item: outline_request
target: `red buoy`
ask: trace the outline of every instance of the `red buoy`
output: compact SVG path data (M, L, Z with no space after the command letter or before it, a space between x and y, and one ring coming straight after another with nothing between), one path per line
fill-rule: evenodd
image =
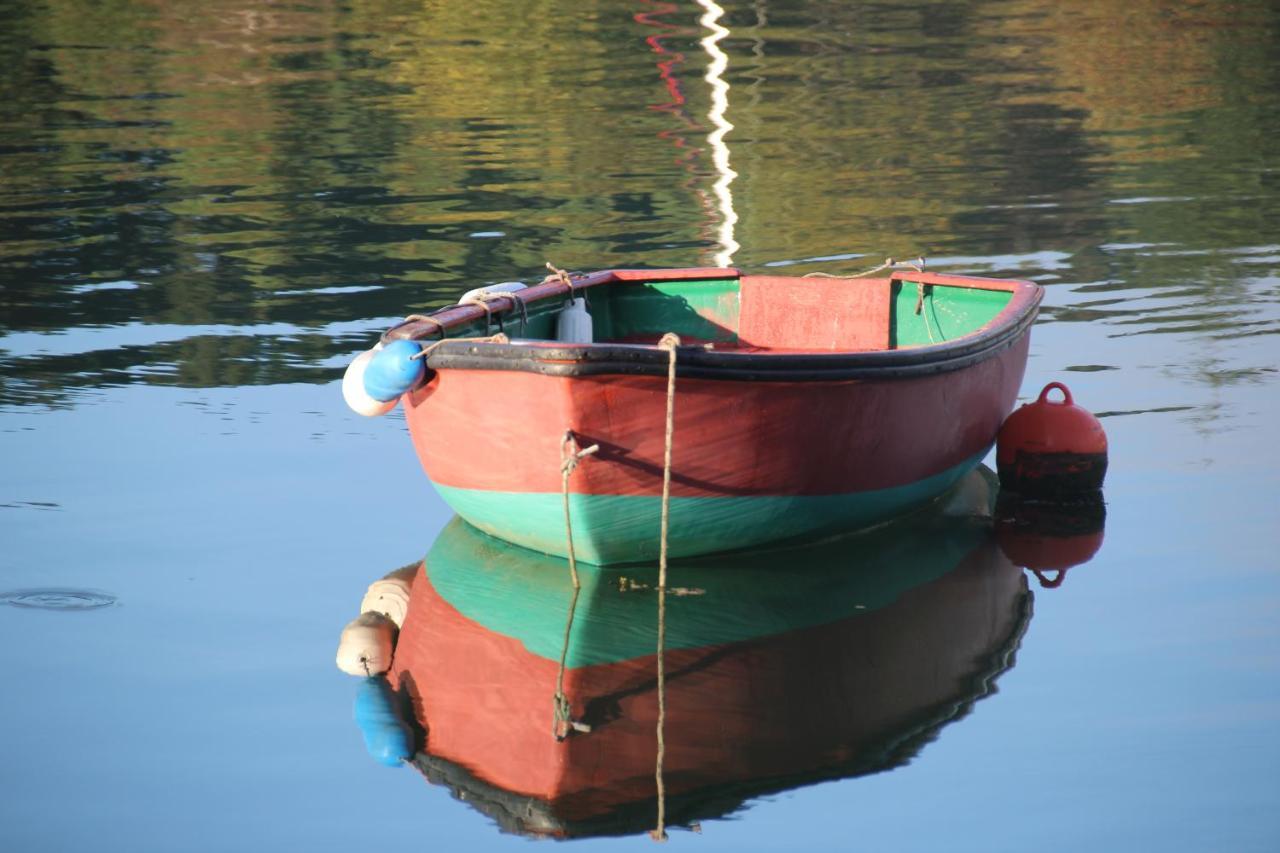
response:
M1023 495L1039 497L1063 497L1095 491L1101 488L1107 467L1107 440L1101 424L1090 412L1074 404L1070 391L1063 383L1053 382L1045 386L1037 400L1021 407L1007 418L1000 430L997 443L997 469L1002 486ZM1049 393L1056 389L1063 394L1062 402L1050 400Z

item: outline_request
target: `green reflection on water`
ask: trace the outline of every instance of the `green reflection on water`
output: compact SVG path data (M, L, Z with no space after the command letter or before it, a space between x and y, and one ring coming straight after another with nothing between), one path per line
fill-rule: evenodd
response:
M200 387L333 380L341 362L391 317L443 303L475 284L535 276L545 260L576 269L710 263L725 215L714 193L712 94L697 5L643 2L353 2L265 8L227 0L190 4L5 2L0 81L0 359L3 402L72 402L75 389L142 382ZM1191 376L1209 383L1261 375L1257 363L1235 363L1210 347L1222 335L1274 335L1280 328L1274 293L1280 126L1280 14L1267 2L1172 8L1155 0L1061 4L1039 0L933 5L755 1L725 7L728 144L738 264L746 268L840 255L799 269L852 270L887 255L919 255L974 272L1014 273L1078 287L1046 304L1044 321L1108 323L1108 333L1187 335L1200 352ZM147 330L159 324L188 330L157 342ZM116 329L107 346L90 331Z

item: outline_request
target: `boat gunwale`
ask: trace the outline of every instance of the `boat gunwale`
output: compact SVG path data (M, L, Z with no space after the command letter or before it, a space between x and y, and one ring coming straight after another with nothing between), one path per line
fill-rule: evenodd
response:
M1034 321L1044 288L1027 280L986 278L945 274L898 271L889 276L890 282L1010 292L1012 297L996 316L973 332L946 342L900 349L845 351L754 351L717 350L700 344L681 347L677 372L680 377L738 381L822 381L901 378L959 370L982 361L1019 342ZM563 377L611 375L665 376L668 364L668 353L654 344L618 343L567 344L551 341L504 343L440 337L426 361L431 370L454 369L509 370ZM518 303L569 295L583 289L621 282L690 281L743 277L739 270L720 268L657 270L608 270L577 277L569 285L560 280L549 280L519 292L519 298L497 296L486 308L478 305L450 306L429 314L430 320L410 320L388 329L383 339L427 340L490 315L518 307Z

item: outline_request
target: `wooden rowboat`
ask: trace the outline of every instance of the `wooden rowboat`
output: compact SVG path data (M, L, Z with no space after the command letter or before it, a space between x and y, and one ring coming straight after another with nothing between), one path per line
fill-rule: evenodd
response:
M409 340L428 345L426 382L402 397L411 436L422 466L449 506L484 532L538 551L564 556L567 552L561 476L566 433L581 447L600 447L574 471L568 487L576 556L597 565L649 561L658 555L669 353L657 345L666 332L678 335L669 536L671 557L724 551L831 530L874 525L938 496L978 463L990 447L1019 390L1042 288L1030 282L899 271L882 278L841 279L756 276L716 269L614 270L578 276L559 275L515 294L497 293L405 321L389 330L382 341ZM587 298L595 334L592 344L556 341L556 321L568 297Z
M735 813L747 799L819 782L884 771L906 764L947 725L965 716L1010 665L1031 616L1031 596L1022 573L996 547L988 513L996 488L989 471L974 471L941 511L920 513L867 533L766 553L706 557L672 563L665 615L665 788L669 820L674 826ZM437 539L415 580L389 678L404 696L422 745L412 761L431 781L449 786L458 798L493 817L505 831L563 837L634 833L655 825L657 574L651 567L619 570L580 566L581 593L574 597L566 561L512 546L455 521ZM578 728L561 741L553 736L558 688Z

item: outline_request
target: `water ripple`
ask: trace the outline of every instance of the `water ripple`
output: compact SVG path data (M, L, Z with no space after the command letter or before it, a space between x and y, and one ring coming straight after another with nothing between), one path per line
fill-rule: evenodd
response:
M50 587L48 588L17 590L0 593L0 603L20 608L62 611L81 611L113 606L118 602L114 595L100 591Z

